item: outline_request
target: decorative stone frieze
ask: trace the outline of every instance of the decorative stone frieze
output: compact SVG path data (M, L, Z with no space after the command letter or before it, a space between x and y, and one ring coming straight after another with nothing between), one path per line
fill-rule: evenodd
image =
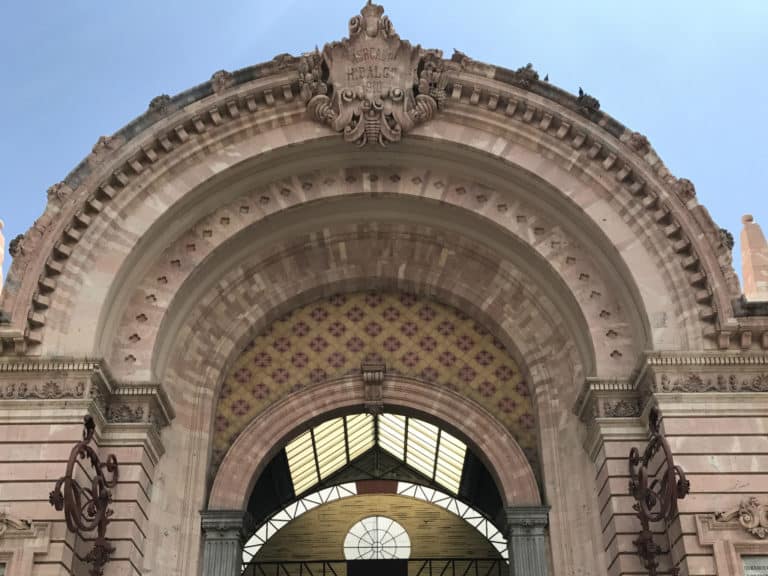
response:
M87 405L90 401L108 424L148 424L157 433L171 422L175 414L169 400L159 383L116 383L105 364L101 361L53 360L0 362L0 401L41 400L81 400Z
M690 373L677 376L662 373L654 383L654 392L768 392L768 373L745 376L738 375L733 373L729 374L707 374Z
M640 425L640 417L649 398L640 394L636 380L607 380L587 378L574 406L574 412L586 426L587 433L583 443L586 451L595 459L602 443L607 437L618 437L633 436Z
M640 402L639 399L621 399L623 400L611 401L605 401L603 405L603 411L605 416L614 418L619 417L639 417L641 412Z
M644 362L646 376L640 389L642 395L647 396L651 394L702 393L751 393L768 392L768 355L743 353L738 355L712 352L695 354L675 353L655 353L648 356Z
M641 410L641 400L633 382L626 380L607 380L588 378L585 383L573 409L583 422L589 423L598 418L623 418L640 416Z
M62 384L54 380L49 380L43 383L31 384L24 381L5 383L0 391L0 399L53 399L84 398L87 385L83 380L72 383Z

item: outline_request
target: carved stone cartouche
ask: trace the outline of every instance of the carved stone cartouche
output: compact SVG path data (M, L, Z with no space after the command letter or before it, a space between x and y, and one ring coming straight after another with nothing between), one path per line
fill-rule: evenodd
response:
M299 65L299 82L301 95L312 118L343 134L346 140L362 146L369 144L384 145L401 140L403 134L415 126L432 118L446 98L446 80L443 73L444 65L439 51L426 51L399 38L390 21L383 13L383 8L369 1L358 16L352 18L349 25L349 38L328 44L322 50L303 55Z

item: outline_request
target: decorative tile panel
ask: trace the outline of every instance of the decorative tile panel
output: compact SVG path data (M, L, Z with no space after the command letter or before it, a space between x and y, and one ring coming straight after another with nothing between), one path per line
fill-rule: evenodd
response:
M367 292L334 295L298 308L272 324L248 344L234 364L221 389L216 411L212 461L217 468L231 444L252 420L273 403L294 392L329 379L360 372L361 363L385 363L388 372L415 377L452 389L481 404L509 429L536 469L536 432L530 392L519 368L502 343L485 328L457 309L410 293Z

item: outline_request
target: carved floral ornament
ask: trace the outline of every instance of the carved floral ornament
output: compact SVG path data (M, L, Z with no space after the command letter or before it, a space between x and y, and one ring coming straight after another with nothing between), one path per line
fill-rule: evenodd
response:
M715 519L722 522L727 522L737 518L739 523L743 529L752 535L760 539L764 539L768 538L768 505L760 503L757 498L752 497L747 500L742 501L739 507L733 510L716 514Z
M736 374L704 374L690 373L683 375L677 375L662 374L654 386L654 391L658 393L679 392L691 393L702 392L768 392L768 374L751 375L740 377Z
M85 382L80 381L70 384L61 384L55 381L50 380L44 383L32 384L24 382L13 382L4 384L0 389L0 399L4 399L8 400L15 399L75 399L84 398L86 386Z
M31 523L28 521L15 518L9 515L5 512L0 512L0 538L4 537L9 528L12 531L21 532L28 531L31 527Z
M403 134L415 126L432 118L446 98L446 81L441 51L425 50L399 38L382 6L369 2L359 15L352 18L349 24L350 37L324 46L322 52L317 50L302 56L298 71L301 94L310 114L316 121L328 125L337 132L343 132L345 140L363 146L367 144L385 144L400 141Z

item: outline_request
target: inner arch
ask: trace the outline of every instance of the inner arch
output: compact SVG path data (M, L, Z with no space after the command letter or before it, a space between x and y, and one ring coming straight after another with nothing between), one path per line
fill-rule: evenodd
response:
M250 422L275 402L288 395L327 380L358 374L364 363L382 364L388 373L417 378L454 391L477 402L509 430L536 470L537 448L536 424L529 386L519 365L503 344L484 326L462 311L427 297L405 292L367 291L327 296L291 311L267 327L248 344L233 364L221 388L214 418L213 467L218 466L230 446Z

